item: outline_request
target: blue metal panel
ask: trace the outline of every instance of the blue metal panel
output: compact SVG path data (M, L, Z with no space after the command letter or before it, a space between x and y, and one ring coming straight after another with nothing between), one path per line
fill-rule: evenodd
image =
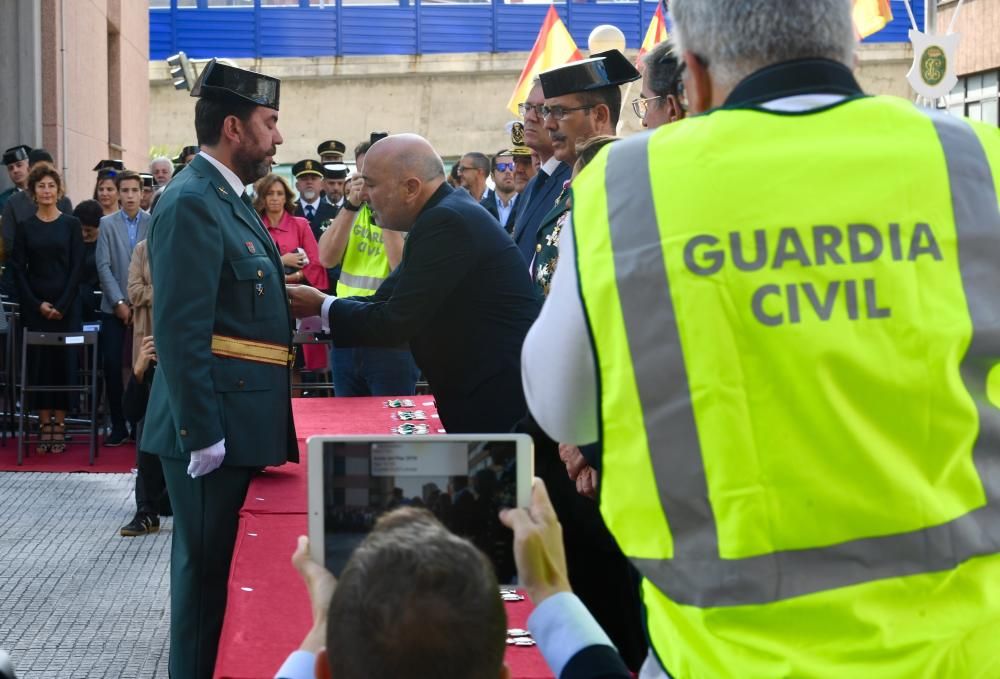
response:
M588 49L588 38L594 27L603 24L611 24L616 26L624 32L626 37L626 47L631 48L638 48L648 24L639 27L639 20L636 3L573 3L571 11L572 20L569 26L571 34L581 51L586 53Z
M217 7L150 9L150 59L163 59L180 49L192 57L301 57L349 54L398 54L530 51L549 6L542 4L507 4L501 0L484 3L425 4L409 1L395 5L338 5L326 8L303 6L307 0L298 6L241 8ZM594 26L605 23L615 24L625 32L628 48L638 48L657 8L657 1L625 2L580 2L556 0L554 4L582 52L586 52L588 35ZM865 40L869 43L908 41L909 20L902 0L891 0L895 20L883 30ZM923 24L923 2L913 5L918 24Z
M345 55L378 54L416 54L415 8L409 7L375 6L352 6L341 7L343 24L341 53Z
M909 42L908 32L911 27L904 0L891 0L891 7L893 14L893 20L882 30L865 39L863 43L892 43ZM916 0L911 3L918 27L923 29L924 19L924 2Z
M254 57L254 35L255 25L253 9L235 8L210 8L206 9L178 9L174 14L177 37L177 49L186 52L190 58L230 57Z
M511 51L529 51L533 48L535 40L541 27L548 9L547 5L514 5L502 4L497 6L497 30L499 38L499 44L498 51L504 52ZM565 6L556 5L561 17L565 20Z
M150 10L149 23L150 30L149 43L150 59L156 58L163 59L172 54L171 47L171 20L172 16L169 10Z
M423 53L447 53L488 52L492 51L493 33L493 6L471 4L469 5L421 5L421 44ZM502 34L500 49L504 47Z
M329 56L337 54L336 11L334 7L308 7L304 8L272 7L263 6L259 14L261 57L312 56Z

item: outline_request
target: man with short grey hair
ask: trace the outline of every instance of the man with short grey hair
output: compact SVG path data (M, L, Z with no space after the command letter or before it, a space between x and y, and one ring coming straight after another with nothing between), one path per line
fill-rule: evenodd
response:
M1000 171L1000 130L888 97L865 96L851 72L855 40L849 0L674 0L671 4L690 110L699 115L610 145L574 180L573 219L562 234L560 263L543 310L524 343L522 362L528 405L541 427L556 440L580 445L600 439L601 513L620 546L641 574L646 627L653 650L640 677L828 677L999 676L1000 488L1000 407L989 380L1000 352L1000 216L995 179Z
M174 169L173 162L168 158L164 156L158 156L151 161L150 166L150 173L153 177L154 185L157 188L161 188L167 185L171 179Z

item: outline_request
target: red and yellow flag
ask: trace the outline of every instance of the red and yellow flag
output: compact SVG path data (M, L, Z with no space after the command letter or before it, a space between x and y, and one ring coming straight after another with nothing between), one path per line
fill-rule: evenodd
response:
M642 71L642 60L643 56L661 42L665 41L669 37L663 12L663 3L658 4L639 50L636 63Z
M524 102L530 92L534 80L540 72L583 58L567 28L560 18L554 6L550 6L536 40L507 106L512 113L518 114L518 104Z
M853 0L852 16L859 38L864 38L883 29L893 18L889 0Z

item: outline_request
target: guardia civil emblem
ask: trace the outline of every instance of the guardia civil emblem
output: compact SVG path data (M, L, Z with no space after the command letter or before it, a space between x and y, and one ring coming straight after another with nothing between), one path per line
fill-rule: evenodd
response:
M933 101L945 96L954 88L958 81L956 73L954 57L961 34L955 33L944 35L929 35L911 28L909 35L914 51L914 62L907 76L908 81L916 92L927 99Z

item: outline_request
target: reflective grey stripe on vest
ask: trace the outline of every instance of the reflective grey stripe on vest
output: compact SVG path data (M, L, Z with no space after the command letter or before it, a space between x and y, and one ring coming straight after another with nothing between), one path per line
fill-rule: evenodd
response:
M885 578L948 570L973 557L1000 552L1000 411L985 401L986 374L1000 358L1000 214L989 164L979 140L966 122L929 112L945 154L953 204L963 285L974 329L970 347L960 369L963 381L976 402L981 425L972 456L987 496L987 504L945 524L896 535L859 539L831 546L779 552L741 559L720 559L716 523L708 497L707 484L670 289L670 277L663 258L648 169L648 134L638 135L611 145L605 177L611 239L619 294L657 488L674 541L674 558L663 560L632 558L636 567L670 599L681 604L708 607L760 604ZM646 285L648 280L665 280L666 286Z
M384 282L384 278L360 276L341 271L340 277L338 282L354 288L373 290L377 290L380 285Z

